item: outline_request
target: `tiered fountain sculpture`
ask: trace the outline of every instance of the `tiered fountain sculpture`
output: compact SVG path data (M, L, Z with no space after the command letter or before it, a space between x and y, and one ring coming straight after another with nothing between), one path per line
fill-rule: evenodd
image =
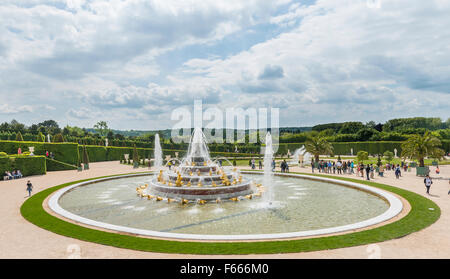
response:
M181 203L195 202L202 204L212 201L217 202L226 200L237 201L243 198L251 199L255 196L259 196L262 194L257 189L262 185L255 185L249 180L241 176L239 171L235 168L228 169L219 165L211 160L207 146L205 136L200 128L195 128L189 146L187 156L181 161L179 165L174 167L169 170L160 169L156 176L151 180L147 188L147 194L143 193L142 188L137 189L140 194L150 199L173 201L181 201Z

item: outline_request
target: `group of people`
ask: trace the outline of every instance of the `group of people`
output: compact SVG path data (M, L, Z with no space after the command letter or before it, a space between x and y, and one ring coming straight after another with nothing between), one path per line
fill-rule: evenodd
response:
M345 161L343 162L339 160L337 162L333 161L327 161L321 160L316 163L312 160L311 164L312 170L313 173L316 167L320 173L347 174L353 174L354 172L354 168L355 166L353 161Z
M255 159L251 159L249 162L249 165L253 170L256 169L256 164ZM262 164L261 160L259 160L258 163L259 166L258 166L261 171L263 165Z
M20 170L15 170L11 172L7 171L5 171L4 176L4 180L9 180L22 178L23 176Z
M281 172L283 172L288 173L289 171L289 166L287 162L285 161L287 160L283 160L280 164Z
M45 155L46 155L47 158L54 159L55 157L53 153L53 152L46 151Z
M312 160L311 166L313 174L316 168L319 173L338 174L355 174L361 177L366 177L367 180L373 179L375 173L382 177L384 176L385 170L393 170L397 179L401 177L401 170L407 171L408 167L406 163L401 166L398 163L397 165L391 164L382 165L378 166L373 164L368 164L364 165L363 163L355 164L354 161L340 161L342 160L334 161L327 161L321 160L316 163Z

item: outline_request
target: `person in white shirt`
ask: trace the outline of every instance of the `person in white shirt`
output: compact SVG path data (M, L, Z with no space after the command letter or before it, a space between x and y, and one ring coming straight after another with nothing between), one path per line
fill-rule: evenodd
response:
M426 187L427 191L426 192L427 194L431 194L429 192L432 182L433 183L429 175L428 174L424 180L424 183Z

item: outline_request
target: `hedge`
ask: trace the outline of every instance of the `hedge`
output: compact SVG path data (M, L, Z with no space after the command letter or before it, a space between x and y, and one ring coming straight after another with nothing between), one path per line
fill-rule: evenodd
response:
M394 153L394 149L397 149L397 153L400 157L401 151L401 146L403 142L385 141L380 141L372 142L366 141L368 142L331 142L334 151L334 155L351 155L351 148L353 148L353 155L356 155L358 151L366 151L371 155L382 154L388 150ZM280 143L278 146L277 154L286 154L289 148L290 153L293 154L295 150L299 148L306 143Z
M48 158L46 158L47 171L57 171L70 170L74 170L78 169L76 165L73 165L69 164L56 160Z
M64 162L69 164L76 165L78 160L78 155L77 150L78 144L74 143L47 143L27 141L0 141L0 151L5 152L9 154L16 154L19 147L21 148L23 152L28 150L28 147L32 146L35 148L34 155L45 155L45 151L52 152L57 160Z
M0 176L2 180L6 170L7 171L20 170L23 176L39 175L46 174L46 160L44 156L28 156L14 155L16 156L0 157Z
M116 147L110 146L106 147L102 146L90 146L88 145L86 146L90 162L115 161L123 159L123 154L130 154L131 159L133 152L133 148L125 147ZM213 152L210 152L211 157L254 157L256 154L240 153ZM138 153L140 158L153 158L154 150L153 148L137 148ZM163 149L163 156L170 155L172 158L175 157L175 153L178 152L178 157L181 158L186 155L186 150L171 150ZM82 152L82 147L80 144L79 149L81 155Z

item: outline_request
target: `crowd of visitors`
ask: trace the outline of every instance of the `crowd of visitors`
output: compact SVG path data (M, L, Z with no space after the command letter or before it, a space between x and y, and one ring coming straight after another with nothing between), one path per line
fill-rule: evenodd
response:
M364 177L368 180L373 179L376 173L378 176L383 177L386 171L393 171L398 180L401 176L402 170L406 172L410 167L407 163L403 162L397 165L388 163L379 165L369 164L364 164L362 163L358 164L353 161L340 161L342 160L335 161L331 161L321 160L315 163L313 158L311 165L313 174L316 168L319 173L338 174L356 174L357 176Z

